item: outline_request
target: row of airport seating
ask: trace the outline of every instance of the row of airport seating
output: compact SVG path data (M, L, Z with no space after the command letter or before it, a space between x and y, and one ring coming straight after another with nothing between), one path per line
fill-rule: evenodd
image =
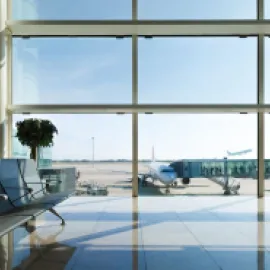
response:
M75 168L69 168L69 173L68 177L50 179L50 177L44 177L44 170L42 174L36 169L36 164L33 160L25 159L0 159L0 237L17 227L22 225L26 225L28 221L48 210L62 220L62 225L66 224L64 220L53 208L75 192L75 185L76 173ZM58 186L58 189L52 189L51 186ZM51 172L57 170L51 168ZM48 170L46 175L49 175Z

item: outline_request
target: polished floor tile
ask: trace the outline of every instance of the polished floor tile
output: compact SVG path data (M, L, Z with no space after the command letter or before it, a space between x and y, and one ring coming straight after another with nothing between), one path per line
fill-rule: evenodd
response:
M22 227L17 229L3 237L0 242L0 269L6 270L15 269L44 269L48 270L61 269L73 270L94 269L140 270L175 269L196 270L200 269L215 270L251 269L261 270L270 268L270 197L258 200L254 197L242 196L181 196L177 197L171 196L161 197L141 197L137 199L112 197L72 197L55 207L66 220L67 225L61 228L59 219L47 212L32 222L32 227L26 229Z

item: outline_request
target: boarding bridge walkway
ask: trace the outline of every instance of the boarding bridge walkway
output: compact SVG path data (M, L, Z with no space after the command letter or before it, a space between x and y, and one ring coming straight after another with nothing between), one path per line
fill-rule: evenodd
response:
M239 180L235 178L231 178L222 176L218 177L214 177L208 178L207 179L217 184L222 187L224 191L224 195L238 194L240 187L240 182Z

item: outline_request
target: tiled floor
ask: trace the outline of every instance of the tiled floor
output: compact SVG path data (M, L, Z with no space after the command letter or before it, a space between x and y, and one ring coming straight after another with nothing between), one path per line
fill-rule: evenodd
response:
M2 240L2 246L5 247L5 243L15 243L13 248L2 249L2 255L5 250L10 255L5 269L10 269L21 264L22 269L40 270L67 269L81 270L88 269L142 270L163 269L205 269L209 270L224 269L246 269L270 269L270 197L259 201L255 197L235 196L228 197L222 196L215 196L177 197L170 196L166 197L142 197L137 199L110 197L72 197L57 207L58 211L65 217L67 224L62 230L59 222L55 217L48 213L38 218L36 231L30 235L21 227Z

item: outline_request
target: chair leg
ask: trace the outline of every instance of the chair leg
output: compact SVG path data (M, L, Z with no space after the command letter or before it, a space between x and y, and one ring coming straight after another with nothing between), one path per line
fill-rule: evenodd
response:
M62 221L61 225L65 225L65 222L63 218L57 213L55 209L51 208L47 210L51 211L50 212L62 220Z

